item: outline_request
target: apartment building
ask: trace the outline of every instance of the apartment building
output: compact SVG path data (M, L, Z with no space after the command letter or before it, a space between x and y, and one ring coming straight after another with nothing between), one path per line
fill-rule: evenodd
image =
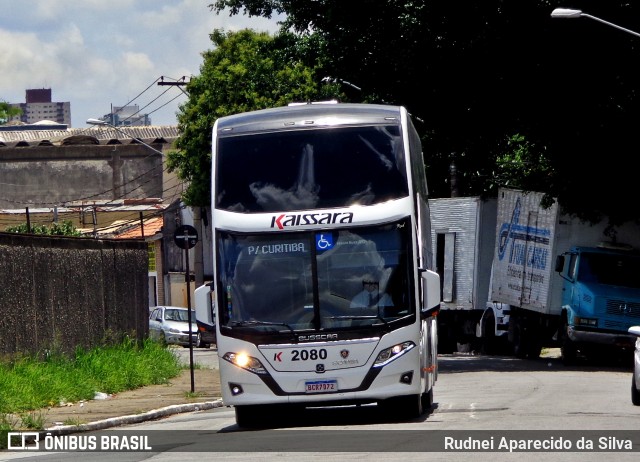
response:
M10 105L22 109L22 114L11 119L10 122L20 121L26 124L33 124L45 120L67 125L71 127L71 115L70 102L52 102L52 89L26 89L25 103L14 103Z

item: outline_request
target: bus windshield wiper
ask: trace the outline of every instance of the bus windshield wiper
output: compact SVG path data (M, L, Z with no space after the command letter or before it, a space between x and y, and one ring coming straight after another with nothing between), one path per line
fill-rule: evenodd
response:
M339 320L361 320L376 319L381 321L385 326L388 330L389 326L387 321L379 314L377 315L349 315L331 316L327 316L326 319Z
M288 328L292 333L294 332L293 328L289 324L282 322L261 321L259 320L249 320L245 321L233 321L229 324L234 327L260 326L280 326Z

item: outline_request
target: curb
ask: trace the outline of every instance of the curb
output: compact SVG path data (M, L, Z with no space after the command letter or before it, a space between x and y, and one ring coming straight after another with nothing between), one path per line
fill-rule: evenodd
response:
M159 419L164 417L182 413L199 411L211 409L223 406L221 399L213 401L177 405L173 405L138 414L111 418L79 425L64 425L51 427L40 432L41 437L48 435L63 435L81 432L100 430L113 427L138 423Z

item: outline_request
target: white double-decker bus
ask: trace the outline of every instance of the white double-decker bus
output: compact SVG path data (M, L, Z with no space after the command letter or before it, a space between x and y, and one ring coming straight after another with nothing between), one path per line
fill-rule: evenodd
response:
M251 426L271 417L263 409L282 405L313 406L376 403L398 417L415 418L432 405L437 371L437 345L436 316L440 301L440 278L433 270L428 192L420 139L404 107L362 104L320 103L290 106L244 113L218 119L212 130L212 170L213 282L195 290L197 321L216 328L223 403L234 406L239 426Z

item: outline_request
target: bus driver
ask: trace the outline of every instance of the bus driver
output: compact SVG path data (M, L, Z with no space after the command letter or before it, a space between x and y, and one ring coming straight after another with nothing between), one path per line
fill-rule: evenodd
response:
M384 292L380 293L379 282L366 275L362 282L363 290L356 295L352 300L350 306L352 308L360 308L393 307L393 302L388 294Z

